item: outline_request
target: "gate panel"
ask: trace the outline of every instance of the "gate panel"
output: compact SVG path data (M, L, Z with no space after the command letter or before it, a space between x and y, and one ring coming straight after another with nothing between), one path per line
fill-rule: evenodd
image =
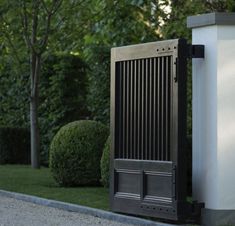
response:
M111 78L111 135L112 139L111 162L111 192L110 196L111 202L111 207L113 211L159 217L176 220L180 219L183 213L182 206L186 206L186 174L185 161L186 119L186 72L187 44L185 40L181 39L173 40L122 47L112 49Z
M165 56L146 59L124 61L116 63L116 82L117 86L116 93L117 97L116 104L116 114L118 114L116 132L116 145L115 150L120 150L115 153L115 158L132 159L141 159L169 161L171 159L170 148L170 126L171 88L172 72L172 56Z

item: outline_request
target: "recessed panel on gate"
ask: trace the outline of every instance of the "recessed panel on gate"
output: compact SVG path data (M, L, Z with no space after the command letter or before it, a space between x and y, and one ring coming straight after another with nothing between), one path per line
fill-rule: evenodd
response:
M180 207L186 202L186 173L184 161L186 130L186 71L187 45L184 39L171 40L116 48L112 49L111 64L111 144L111 180L110 184L111 192L111 207L113 211L119 212L158 217L168 219L179 220L182 216Z

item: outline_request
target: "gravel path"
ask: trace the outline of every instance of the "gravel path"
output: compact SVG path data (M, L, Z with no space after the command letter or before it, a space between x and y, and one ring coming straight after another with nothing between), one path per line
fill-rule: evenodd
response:
M98 226L96 225L103 226L126 226L131 224L124 224L95 217L88 215L56 209L56 208L42 206L22 201L10 198L0 196L0 226L89 226Z

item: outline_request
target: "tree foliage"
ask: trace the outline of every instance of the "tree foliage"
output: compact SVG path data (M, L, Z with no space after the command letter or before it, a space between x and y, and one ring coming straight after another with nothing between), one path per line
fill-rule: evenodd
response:
M102 121L107 124L109 123L109 116L110 108L109 110L110 94L110 51L111 47L134 44L151 41L161 40L161 36L159 27L166 18L167 14L161 6L157 5L156 1L144 0L135 0L131 1L123 0L116 1L104 0L94 1L94 10L93 8L94 17L89 20L90 24L90 28L84 37L84 44L83 55L90 66L89 77L89 83L88 106L92 114L93 119ZM165 0L166 5L170 3ZM108 14L104 12L109 12Z
M2 32L4 33L10 47L20 64L20 59L18 51L15 45L15 37L21 43L25 42L26 49L25 54L29 61L29 74L28 79L30 82L30 91L29 95L30 111L31 145L31 163L33 168L39 168L40 166L39 152L40 148L39 137L38 112L39 88L39 82L43 55L47 50L48 39L53 27L52 20L60 7L62 3L62 0L51 0L53 1L35 0L30 1L24 0L20 0L18 1L2 1L1 5L4 10L1 14L2 24Z
M186 20L187 16L214 11L227 12L235 11L235 0L160 0L89 0L83 1L35 0L31 1L25 0L1 0L0 5L0 58L1 62L0 69L0 124L7 126L29 127L29 104L32 96L30 82L30 61L29 56L30 52L42 53L40 62L42 63L41 79L39 81L39 89L41 93L39 97L39 122L42 135L41 139L43 155L47 157L48 143L58 126L69 121L69 115L74 120L88 115L86 107L91 111L91 117L108 124L109 120L110 51L111 47L127 45L159 40L183 37L191 41L191 30L186 28ZM79 70L77 81L83 78L83 64L68 58L58 57L61 53L67 56L71 53L78 55L88 66L88 79L77 82L69 82L66 70ZM188 109L191 110L191 77L189 72L188 83ZM191 134L191 112L188 110L188 134ZM86 91L81 88L83 81L90 93L86 97ZM84 104L76 108L70 107L79 102ZM81 95L73 98L74 93L78 95L77 91L81 91ZM48 31L48 16L52 13L49 26ZM80 69L76 68L73 64L80 64ZM35 21L37 25L37 30L33 25ZM29 20L25 21L25 14ZM33 30L37 33L32 36ZM53 130L47 130L50 126ZM36 22L33 18L37 18Z
M40 91L39 121L41 137L40 142L41 146L40 150L41 154L41 161L44 165L48 163L48 151L51 140L60 127L69 122L79 119L83 119L89 116L86 103L86 98L88 86L87 72L88 68L87 65L80 57L66 54L60 54L58 55L51 55L46 58L42 68L42 75L39 87ZM28 95L29 89L28 73L22 74L20 77L13 69L10 64L6 64L0 71L0 82L1 86L0 95L0 99L1 103L0 108L0 126L6 126L25 127L29 128L29 99Z

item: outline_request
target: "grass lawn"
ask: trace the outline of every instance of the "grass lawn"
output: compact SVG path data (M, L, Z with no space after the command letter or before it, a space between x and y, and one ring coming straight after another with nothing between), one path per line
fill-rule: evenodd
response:
M59 187L55 182L52 177L48 168L42 168L38 170L33 170L30 166L20 165L0 165L0 189L32 195L38 196L44 198L62 201L96 208L107 210L109 209L108 196L108 189L101 187L83 187L69 188Z

